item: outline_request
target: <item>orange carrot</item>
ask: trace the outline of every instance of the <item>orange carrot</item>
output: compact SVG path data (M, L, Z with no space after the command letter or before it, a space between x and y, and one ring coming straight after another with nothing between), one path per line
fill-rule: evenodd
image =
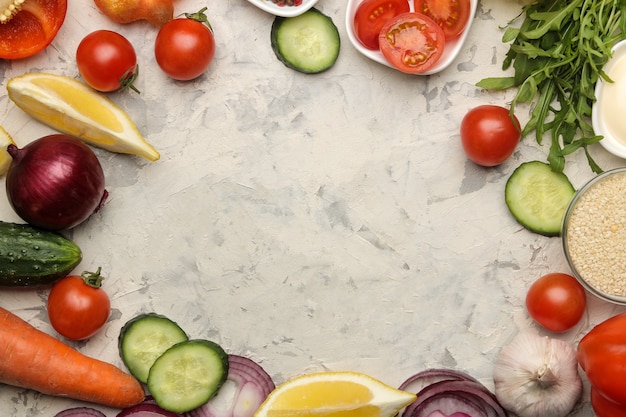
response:
M144 398L144 390L140 383L133 377L112 364L88 357L53 337L37 329L12 313L0 307L0 383L31 389L48 395L61 396L117 408L124 408L140 403Z

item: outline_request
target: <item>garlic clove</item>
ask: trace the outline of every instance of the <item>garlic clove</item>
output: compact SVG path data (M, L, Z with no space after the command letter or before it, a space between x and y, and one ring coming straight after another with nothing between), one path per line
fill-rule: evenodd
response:
M495 394L503 407L521 417L565 417L574 407L580 398L582 391L582 380L579 374L575 350L571 345L563 341L529 332L525 332L517 335L507 346L503 347L494 365L494 376Z

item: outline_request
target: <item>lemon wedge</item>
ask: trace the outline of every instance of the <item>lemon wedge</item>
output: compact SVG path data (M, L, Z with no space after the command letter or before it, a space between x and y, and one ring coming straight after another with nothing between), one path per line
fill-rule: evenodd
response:
M5 129L0 126L0 176L6 173L11 163L12 158L7 151L7 147L11 144L15 144L10 135L6 131Z
M89 144L114 152L141 156L151 161L159 160L160 155L144 138L126 112L119 107L107 97L95 91L85 84L75 79L69 77L44 73L31 73L9 79L7 86L9 98L24 111L37 120L59 131L79 138Z
M253 417L385 417L393 417L401 409L416 400L415 394L393 388L365 374L353 372L318 372L294 378L276 387L256 411Z

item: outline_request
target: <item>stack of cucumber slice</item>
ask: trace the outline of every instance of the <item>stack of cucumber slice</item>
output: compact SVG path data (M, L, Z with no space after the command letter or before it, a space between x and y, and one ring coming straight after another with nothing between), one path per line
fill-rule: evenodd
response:
M121 358L133 376L147 385L148 389L155 401L161 408L178 413L184 413L199 407L211 399L227 379L229 362L227 353L217 344L211 341L202 339L190 339L178 324L166 317L153 313L146 313L133 318L122 327L119 338L119 346Z

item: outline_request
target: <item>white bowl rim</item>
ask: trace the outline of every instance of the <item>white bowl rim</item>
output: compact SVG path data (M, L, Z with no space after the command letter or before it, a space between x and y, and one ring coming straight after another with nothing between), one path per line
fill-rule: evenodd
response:
M448 42L443 55L437 63L429 70L416 75L430 75L435 74L444 70L453 63L464 45L470 31L476 12L478 5L478 0L470 0L470 15L466 26L463 33L457 38ZM397 69L390 64L384 57L380 51L376 51L365 48L360 42L354 32L354 17L358 5L365 0L348 0L347 5L345 25L348 37L353 46L362 54L371 59L390 68ZM410 5L410 10L414 12L414 0L408 0Z
M319 0L303 0L302 4L298 6L279 6L274 3L270 0L249 0L247 1L264 11L281 17L294 17L302 14L312 8Z
M607 131L603 122L602 113L601 100L605 82L602 78L599 78L596 84L595 91L596 100L592 106L592 124L595 134L603 136L603 139L599 142L606 150L614 155L624 159L626 159L626 145L621 143ZM605 72L609 70L611 63L617 59L626 55L626 40L623 40L616 43L612 49L612 56L606 64L604 68Z

